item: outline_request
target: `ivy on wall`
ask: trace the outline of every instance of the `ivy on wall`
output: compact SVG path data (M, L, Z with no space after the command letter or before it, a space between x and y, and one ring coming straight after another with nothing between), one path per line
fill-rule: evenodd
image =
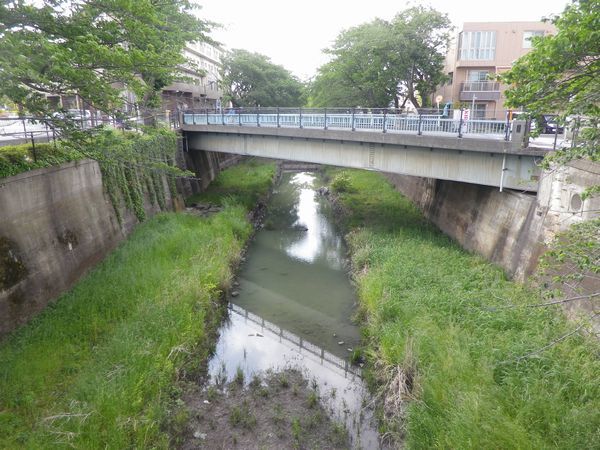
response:
M152 205L157 205L162 210L166 209L167 197L176 193L175 178L187 174L174 165L177 148L177 138L174 132L163 129L150 129L143 133L122 133L112 130L104 130L85 144L85 153L99 162L103 177L103 184L115 211L119 224L122 224L122 206L133 212L139 221L145 221L144 197L147 196ZM165 176L168 182L164 182Z

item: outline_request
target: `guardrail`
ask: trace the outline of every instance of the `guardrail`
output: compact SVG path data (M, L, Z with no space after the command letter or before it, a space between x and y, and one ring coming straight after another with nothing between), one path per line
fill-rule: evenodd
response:
M414 113L401 113L395 110L383 109L372 110L356 109L315 109L259 108L253 109L234 108L227 110L196 110L182 112L182 123L186 125L210 125L325 129L372 131L419 134L454 135L461 137L481 137L500 140L511 140L511 124L509 120L485 119L471 119L465 110L448 111L445 116L441 111Z
M31 116L9 117L0 117L0 146L38 141L51 142L61 137L62 126L68 123L69 127L81 130L91 130L102 127L124 130L138 130L144 123L144 117L120 117L101 115L93 117L89 115L85 117L66 117L53 116L47 117ZM146 118L152 117L154 122L161 123L173 129L179 128L178 114L170 111L156 111Z

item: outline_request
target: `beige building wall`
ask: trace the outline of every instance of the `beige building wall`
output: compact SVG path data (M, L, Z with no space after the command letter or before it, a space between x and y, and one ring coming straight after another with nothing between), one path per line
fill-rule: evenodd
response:
M451 82L438 88L436 95L442 95L441 105L451 101L454 108L462 106L472 109L475 105L474 117L503 120L506 116L503 93L506 87L492 80L495 76L510 69L513 63L531 49L531 42L527 39L533 32L542 35L554 34L556 30L553 24L541 22L467 22L450 47L446 60L446 71L452 78Z

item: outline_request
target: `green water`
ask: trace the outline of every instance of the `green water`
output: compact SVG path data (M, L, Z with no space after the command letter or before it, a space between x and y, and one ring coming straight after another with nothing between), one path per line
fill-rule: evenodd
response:
M359 343L359 329L350 321L356 304L356 296L347 276L346 251L341 234L333 224L331 207L327 199L316 191L322 184L315 173L300 172L296 173L284 173L272 196L263 229L258 232L247 253L247 260L239 274L239 296L231 299L232 302L265 319L342 358L348 358L350 351Z

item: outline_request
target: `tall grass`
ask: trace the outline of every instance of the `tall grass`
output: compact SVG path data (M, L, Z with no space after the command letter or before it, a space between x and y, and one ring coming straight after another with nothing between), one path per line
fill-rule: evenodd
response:
M229 202L224 210L208 219L172 213L162 214L139 226L129 239L44 313L0 343L0 448L48 448L68 446L79 448L166 448L172 445L166 426L175 415L178 393L176 379L184 371L196 370L205 360L210 347L207 334L218 322L216 311L221 290L231 281L231 268L251 230L244 206Z
M232 167L220 173L205 192L194 195L186 199L186 204L190 204L200 202L205 202L220 205L227 201L233 201L243 205L248 208L252 208L257 202L265 191L270 188L275 172L274 164L268 163L261 160L252 159Z
M404 381L400 389L391 382L385 390L388 402L386 428L412 448L554 448L577 449L598 448L600 441L600 367L597 342L576 334L544 351L538 350L573 328L556 309L523 307L539 302L539 292L508 280L500 269L465 251L426 222L418 211L377 173L348 171L351 187L338 195L344 210L355 277L357 282L374 376L380 386L395 379ZM395 397L403 402L399 405L388 401ZM531 351L534 355L520 359Z

